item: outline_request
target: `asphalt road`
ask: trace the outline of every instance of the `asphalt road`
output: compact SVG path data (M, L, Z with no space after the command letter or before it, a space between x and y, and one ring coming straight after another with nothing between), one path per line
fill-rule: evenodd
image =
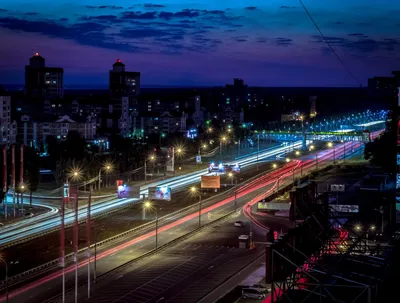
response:
M58 258L60 246L59 233L58 231L43 236L39 238L19 245L4 249L2 253L8 257L9 261L18 262L17 264L9 268L9 276L17 274ZM146 219L142 221L142 213L141 204L132 204L131 206L107 216L103 216L92 221L92 235L93 243L95 233L97 242L101 241L148 222L154 219L155 215L154 211L146 213ZM162 208L159 212L159 218L190 205L195 205L199 198L195 196L188 196L187 192L172 193L172 200L159 203ZM73 235L73 228L67 228L65 232L66 244L65 248L67 253L73 252L73 247L72 243ZM86 248L86 224L84 223L79 225L79 248ZM238 177L247 179L258 173L255 167L246 167ZM271 164L263 163L259 166L260 172L269 168ZM204 192L202 196L203 200L210 198L216 194ZM222 187L222 191L230 189L230 184L226 187ZM32 251L40 251L40 254L32 254ZM224 183L231 183L223 177ZM218 198L212 200L218 202Z
M79 298L79 302L172 302L195 302L263 253L263 248L251 250L238 248L238 237L243 234L249 234L250 228L250 223L246 222L245 226L240 228L234 226L234 220L246 220L242 214L238 213L228 220L205 230L195 236L141 262L136 263L112 274L103 281L92 286L93 297L85 300L86 294L82 294ZM264 231L253 227L253 234L255 239L264 237ZM68 298L67 302L74 302L73 296Z
M155 241L154 232L142 236L136 235L132 235L130 239L121 240L122 243L113 245L114 249L109 250L109 247L103 247L108 250L98 253L97 271L98 275L106 272L150 250L155 247ZM23 293L16 291L9 302L46 302L47 298L60 294L61 290L61 279L59 273L54 273L51 280L48 276L44 279L40 279L33 283L26 286ZM194 229L198 226L198 218L195 213L192 218L182 222L176 222L176 226L163 230L164 228L160 226L158 240L159 245L166 243ZM212 219L219 217L233 210L233 201L221 206L210 212ZM268 190L271 186L271 184L261 189L257 190L246 196L237 199L237 205L242 206L252 198ZM85 283L87 278L87 268L84 261L80 263L78 279L80 284ZM67 290L74 286L73 275L73 268L67 266ZM205 211L201 219L202 222L207 222L209 214ZM290 182L290 178L286 178L281 184Z
M133 235L112 245L113 249L109 247L105 247L98 251L97 272L98 276L143 254L155 248L155 239L154 232L145 236ZM46 302L47 299L60 294L62 287L62 283L60 272L53 274L53 280L46 277L25 286L23 293L16 291L16 296L10 298L10 302ZM175 222L180 224L163 231L163 227L159 227L158 245L164 244L197 228L199 223L197 213L192 218L184 222ZM234 210L234 203L230 202L211 211L211 219L215 219L224 215ZM83 260L78 271L79 285L87 282L87 266ZM255 191L249 195L237 199L237 207L242 206L253 197L267 189L263 188ZM74 267L67 267L66 284L68 290L74 286ZM209 214L205 211L201 217L201 222L205 223L209 221ZM80 288L80 292L86 292ZM80 261L84 256L80 256Z

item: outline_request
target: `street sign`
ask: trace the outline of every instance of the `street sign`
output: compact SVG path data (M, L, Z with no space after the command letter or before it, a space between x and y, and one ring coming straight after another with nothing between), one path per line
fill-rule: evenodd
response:
M343 184L331 184L330 187L330 191L335 192L344 192L345 190L345 185Z
M201 157L202 156L198 155L196 157L196 163L201 163Z
M68 198L69 196L69 184L67 183L64 184L63 196L64 198Z

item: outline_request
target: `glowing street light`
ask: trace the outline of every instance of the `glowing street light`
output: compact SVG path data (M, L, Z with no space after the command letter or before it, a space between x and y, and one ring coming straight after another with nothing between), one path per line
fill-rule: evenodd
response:
M227 137L226 136L222 136L220 142L220 156L222 153L222 145L227 139Z
M100 195L101 181L101 173L103 169L105 171L107 175L111 172L112 172L113 168L113 164L111 162L107 162L103 164L103 165L100 169L98 175L98 187L99 193Z
M144 201L143 205L142 206L142 220L145 220L146 218L146 209L150 209L149 210L152 208L152 204L151 201Z
M272 165L272 166L274 169L277 168L277 164L275 163L273 164Z
M297 156L300 155L300 152L297 150L295 153Z
M358 232L359 231L363 228L359 225L356 225L355 228Z
M149 161L153 163L156 161L156 157L153 153L152 155L149 155L147 159L144 160L144 169L145 181L147 181L147 161Z
M287 158L285 159L287 163L290 162L290 158Z
M332 148L333 146L333 152L334 160L333 158L335 164L336 161L336 154L335 156L336 150L335 152L336 148L335 150L334 145L332 142L328 142L328 144L327 144L329 148Z

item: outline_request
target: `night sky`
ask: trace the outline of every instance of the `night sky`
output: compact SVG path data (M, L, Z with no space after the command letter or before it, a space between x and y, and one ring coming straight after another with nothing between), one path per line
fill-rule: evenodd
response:
M367 83L367 78L378 75L390 75L391 71L400 68L400 0L303 0L306 6L318 25L347 67L357 78L357 82L349 75L321 37L299 2L295 0L212 0L192 1L162 0L152 3L137 1L115 0L111 1L71 0L0 0L0 83L7 84L24 83L24 67L34 52L39 52L45 59L48 66L63 67L66 86L73 84L107 84L109 70L117 58L121 58L128 70L142 72L142 85L222 85L232 82L233 77L243 78L248 85L261 86L356 86Z

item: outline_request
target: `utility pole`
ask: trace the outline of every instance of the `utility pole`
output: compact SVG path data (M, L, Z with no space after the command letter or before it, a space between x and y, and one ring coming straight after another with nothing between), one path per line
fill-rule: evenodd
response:
M259 142L260 144L259 140L260 139L259 137L259 133L257 136L257 171L259 171Z
M78 235L79 229L78 231L79 226L78 217L78 189L76 186L75 204L75 208L74 237L74 248L75 268L75 303L78 303Z
M5 148L3 148L3 178L4 186L3 184L4 200L4 205L5 215L5 219L7 219L7 193L8 189L7 178L7 149Z
M91 286L91 247L90 249L91 243L91 199L92 189L90 184L89 191L89 196L87 208L87 220L86 224L87 232L87 246L88 266L88 292L88 298L90 298Z
M65 203L66 199L62 197L61 202L61 218L60 239L60 265L62 268L62 302L65 303Z

